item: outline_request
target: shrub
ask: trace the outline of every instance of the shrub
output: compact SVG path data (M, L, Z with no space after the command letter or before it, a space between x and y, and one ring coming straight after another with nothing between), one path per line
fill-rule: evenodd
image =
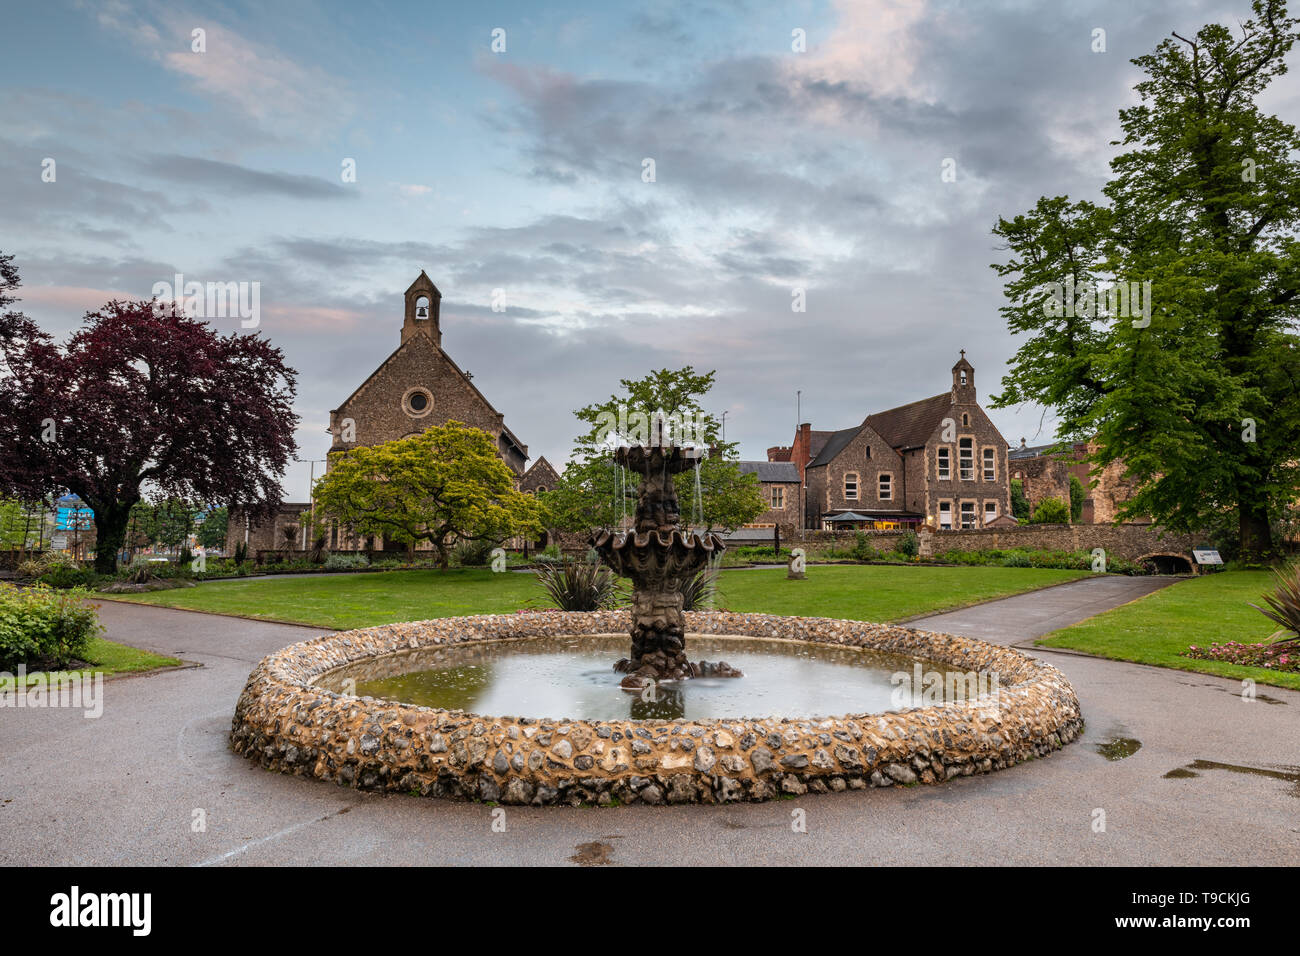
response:
M38 585L24 590L0 582L0 667L8 669L20 663L32 663L52 669L64 668L85 655L91 639L103 629L84 591L58 591Z
M234 562L236 566L243 565L248 561L248 547L246 543L241 542L236 544L233 557Z
M329 555L324 561L323 566L326 571L339 571L363 569L370 566L369 558L362 554L336 554Z
M80 568L79 564L69 556L60 552L46 551L34 557L25 559L17 565L16 570L19 577L30 579L37 578L49 571L58 568Z
M1055 498L1046 498L1040 502L1033 512L1030 523L1039 524L1049 523L1054 524L1069 524L1070 514L1069 506L1062 500Z
M565 611L592 611L616 608L624 602L624 590L617 576L605 565L563 558L558 564L543 563L534 573L551 602L559 609Z
M95 582L97 575L92 571L83 569L74 565L64 564L57 564L42 573L37 579L39 583L49 587L62 590L76 588L87 587Z
M1007 567L1027 568L1032 567L1032 560L1028 554L1022 551L1009 551L1002 557L1001 562L1002 566Z
M452 551L451 558L452 565L462 567L483 567L488 565L491 557L491 553L500 543L489 540L463 540L456 543Z
M850 555L855 559L861 561L869 561L878 560L880 556L879 552L872 544L870 539L866 533L859 531L854 535L854 545Z
M896 546L896 550L901 554L908 558L915 558L919 552L919 539L916 532L909 530L901 537Z

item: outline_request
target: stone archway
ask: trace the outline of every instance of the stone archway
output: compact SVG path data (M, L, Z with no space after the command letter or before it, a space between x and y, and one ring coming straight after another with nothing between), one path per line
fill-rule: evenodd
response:
M1161 575L1184 574L1198 574L1198 569L1193 557L1185 553L1173 552L1154 552L1142 556L1136 559L1136 563L1151 562L1155 568L1155 573Z

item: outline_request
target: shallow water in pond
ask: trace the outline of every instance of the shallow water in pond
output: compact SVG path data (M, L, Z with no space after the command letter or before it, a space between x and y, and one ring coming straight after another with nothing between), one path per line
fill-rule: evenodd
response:
M690 660L726 661L745 673L734 679L701 678L662 684L642 695L622 690L612 664L629 652L627 635L583 635L400 652L331 671L318 682L324 689L427 706L497 716L605 720L740 717L809 717L882 712L937 702L933 699L912 699L912 684L921 693L920 675L939 674L944 686L943 698L951 700L958 685L944 665L852 648L757 639L687 635L687 649ZM967 674L959 693L973 697L976 687ZM891 681L899 673L907 674L908 681ZM905 689L909 695L899 700L894 692ZM981 695L989 685L979 684Z

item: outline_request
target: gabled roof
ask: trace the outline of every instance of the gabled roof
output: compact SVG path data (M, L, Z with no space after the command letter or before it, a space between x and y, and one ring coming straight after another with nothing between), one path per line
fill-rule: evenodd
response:
M823 444L815 458L809 463L808 467L816 467L824 465L835 458L857 435L863 426L859 425L850 428L828 433L829 437Z
M829 439L837 433L833 431L824 431L810 430L809 435L809 440L808 455L810 460L817 457L820 453Z
M756 474L760 482L789 482L796 483L800 481L798 470L794 463L790 462L748 461L741 461L737 463L741 474Z
M951 414L952 402L951 393L947 392L868 416L864 423L870 425L894 449L914 447L926 444L946 415Z
M559 473L550 463L543 454L529 466L524 473L524 477L539 469L543 469L559 477Z
M499 412L466 374L448 354L426 336L414 336L401 344L336 408L331 410L331 414L340 410L351 402L400 354L409 347L416 347L416 342L426 342L438 352L460 379L483 403L493 414L500 414ZM516 448L527 461L528 456L527 448L502 421L502 437Z

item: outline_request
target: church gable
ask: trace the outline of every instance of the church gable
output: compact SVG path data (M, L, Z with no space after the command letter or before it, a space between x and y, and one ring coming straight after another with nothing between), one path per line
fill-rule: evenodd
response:
M393 440L419 433L432 426L455 419L499 437L502 427L502 417L465 378L463 374L426 335L410 337L343 405L332 414L335 450ZM343 441L342 422L352 419L354 442Z
M543 455L525 472L520 481L520 491L539 493L548 490L553 490L560 479L559 475Z
M404 310L400 346L331 414L332 452L404 438L453 420L486 431L496 439L503 458L516 474L522 474L527 460L527 447L506 428L503 415L495 409L464 372L441 348L440 308L441 294L423 270L404 294Z

